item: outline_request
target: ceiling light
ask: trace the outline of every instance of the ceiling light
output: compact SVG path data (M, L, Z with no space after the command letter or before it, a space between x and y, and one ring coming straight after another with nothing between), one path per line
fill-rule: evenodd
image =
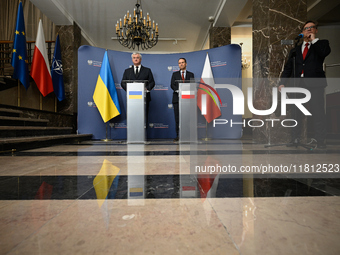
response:
M116 31L117 39L121 45L130 49L135 49L136 44L139 51L140 45L142 50L146 50L152 48L157 44L158 40L158 25L155 21L151 22L151 18L149 17L149 13L147 13L147 16L143 18L143 13L141 8L141 0L137 0L136 7L133 12L133 16L132 17L128 10L124 18L117 21L116 27Z

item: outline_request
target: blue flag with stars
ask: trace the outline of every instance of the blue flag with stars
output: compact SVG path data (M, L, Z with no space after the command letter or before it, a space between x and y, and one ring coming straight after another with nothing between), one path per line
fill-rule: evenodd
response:
M26 44L26 39L24 19L23 12L22 2L20 2L19 5L17 17L15 34L13 46L13 50L12 55L11 64L14 68L13 78L21 80L20 81L27 90L30 84L30 81L28 69L28 62Z
M66 98L65 97L64 86L63 75L63 71L61 57L60 43L59 39L59 35L58 35L56 40L55 45L54 55L51 68L51 73L53 84L54 92L59 101L61 101Z

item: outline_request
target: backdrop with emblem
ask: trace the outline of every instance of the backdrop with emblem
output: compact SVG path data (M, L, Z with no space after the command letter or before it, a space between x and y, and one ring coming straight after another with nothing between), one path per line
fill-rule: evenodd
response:
M187 62L187 70L193 72L196 78L200 78L202 73L207 53L208 53L217 91L222 100L221 111L221 119L231 120L235 123L242 123L242 116L233 114L232 104L233 100L231 92L227 89L220 88L219 83L224 83L231 78L233 85L238 86L241 90L241 48L237 45L232 44L217 48L199 51L185 53L165 54L149 54L142 52L142 65L151 68L156 84L154 88L151 92L152 101L150 102L149 117L149 126L147 130L147 135L148 139L170 139L176 137L174 113L172 105L172 97L173 91L170 86L171 77L173 72L179 70L178 63L178 59L182 57L186 58ZM121 110L121 114L105 124L102 119L98 110L93 101L93 96L105 50L105 49L89 46L81 46L78 51L78 133L82 134L89 133L93 134L93 139L102 139L107 138L121 140L126 139L126 93L122 88L120 84L124 71L132 65L131 53L118 51L108 50L108 56L117 92ZM242 125L219 125L213 128L211 123L206 125L204 117L199 114L198 119L198 132L199 138L207 136L212 138L231 139L239 139L242 135Z

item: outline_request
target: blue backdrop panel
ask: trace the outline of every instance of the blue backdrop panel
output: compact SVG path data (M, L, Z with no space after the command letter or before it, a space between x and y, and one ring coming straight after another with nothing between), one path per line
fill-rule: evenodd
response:
M186 58L188 64L187 69L195 74L195 78L200 78L202 73L206 55L208 52L211 63L213 75L217 82L223 78L239 78L241 81L241 48L237 45L229 45L207 50L186 53L166 54L142 54L142 65L151 68L153 73L156 85L151 92L152 101L150 102L149 119L149 126L147 136L150 139L160 138L167 139L176 137L174 114L172 106L172 91L170 84L172 73L179 70L178 65L178 59L182 57ZM124 70L132 65L131 57L131 53L108 50L108 55L117 91L121 109L121 115L112 119L109 123L105 124L102 119L98 110L93 103L93 95L105 50L103 49L90 46L81 46L78 51L78 132L81 134L88 133L92 133L94 139L102 139L106 138L117 139L126 139L126 92L122 89L120 85ZM203 117L199 115L199 136L204 137L207 135L214 138L222 138L235 139L241 137L242 126L240 125L230 128L230 125L223 125L213 128L211 122L208 126L208 132L206 132L206 125ZM232 116L232 97L230 91L222 88L217 90L222 100L222 115L220 118L241 122L241 116ZM241 82L236 82L239 84L233 84L241 88Z

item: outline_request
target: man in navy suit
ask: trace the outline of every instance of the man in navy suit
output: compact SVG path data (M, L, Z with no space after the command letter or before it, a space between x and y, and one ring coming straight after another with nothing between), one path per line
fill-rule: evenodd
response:
M150 91L154 88L155 84L154 78L150 68L145 67L141 65L142 57L140 53L133 52L131 56L132 58L133 66L132 66L124 71L123 77L121 83L122 88L126 91L126 81L138 80L143 81L147 81L145 85L146 91L146 124L148 128L148 119L149 103L151 99Z
M173 95L172 102L174 110L175 119L176 125L176 137L174 140L175 142L179 140L179 99L178 95L179 91L179 82L187 82L194 78L194 74L193 73L186 70L187 64L186 59L181 57L178 61L178 66L179 64L180 71L177 71L172 74L171 83L171 88L174 90Z
M321 40L316 37L317 31L317 24L313 21L307 21L304 25L302 30L303 38L303 43L295 48L291 50L289 59L284 68L281 78L281 84L279 87L279 91L283 87L288 84L287 78L291 77L300 79L295 79L295 86L308 89L311 93L311 98L309 102L309 106L313 119L314 133L318 148L326 148L325 142L326 134L326 121L324 95L325 91L324 90L327 85L325 73L323 70L323 64L325 57L329 55L331 51L328 40ZM297 143L301 132L301 125L298 124L297 128L293 128L292 139L292 143ZM298 122L300 122L302 118L302 114L299 110L295 109L295 116Z

